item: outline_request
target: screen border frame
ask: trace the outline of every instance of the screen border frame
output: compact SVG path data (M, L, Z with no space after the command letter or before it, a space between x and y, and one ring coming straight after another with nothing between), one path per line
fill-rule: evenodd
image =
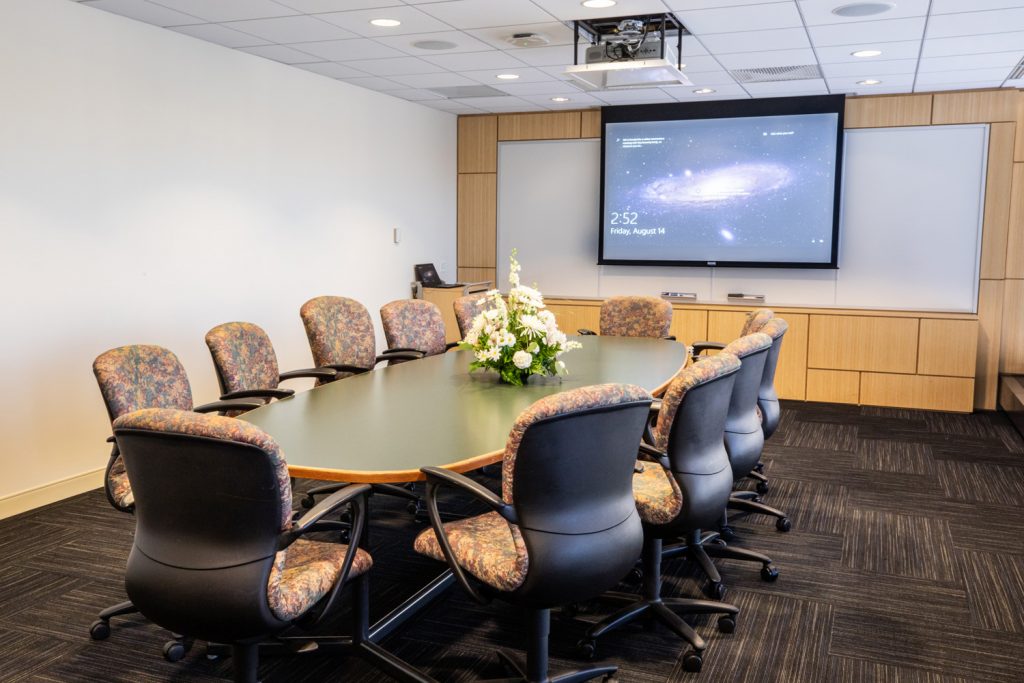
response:
M734 100L614 106L601 108L601 164L598 265L655 266L676 266L718 268L771 268L838 269L838 255L843 163L845 94ZM634 259L607 259L604 255L606 138L608 123L622 123L727 118L748 118L783 115L818 114L837 114L834 202L830 260L817 262L753 261L644 260Z

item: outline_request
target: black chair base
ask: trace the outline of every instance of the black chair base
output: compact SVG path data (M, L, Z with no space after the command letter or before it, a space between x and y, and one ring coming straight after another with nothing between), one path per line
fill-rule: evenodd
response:
M107 639L111 635L110 618L140 612L131 601L124 601L101 611L97 619L90 625L90 637L94 640L98 641ZM163 657L170 662L176 662L181 660L191 648L193 643L193 639L175 634L173 639L166 642L163 647Z
M757 493L762 494L762 495L767 493L769 489L769 479L764 475L762 471L757 469L755 465L755 469L748 473L746 477L751 479L757 482L756 487Z
M779 570L772 565L772 559L766 555L750 550L732 547L717 539L719 535L714 532L702 533L698 531L693 533L687 543L675 544L664 548L662 558L685 556L697 563L709 581L705 589L708 596L715 600L722 600L725 595L725 587L720 573L710 558L730 559L761 563L761 578L766 581L773 582L779 577Z
M643 582L641 595L613 592L604 594L598 599L622 603L626 603L624 607L588 628L584 637L578 644L581 654L587 657L595 657L597 649L597 638L639 618L662 623L690 645L691 650L684 655L683 664L686 671L695 672L701 670L706 641L679 615L684 614L721 614L717 625L722 633L730 633L734 631L739 610L735 605L710 600L675 598L661 598L661 562L663 555L663 543L661 539L645 538L642 558Z
M417 521L424 521L428 519L425 506L421 497L416 494L410 482L407 487L390 484L371 484L373 493L393 496L405 499L409 501L407 506L408 512L416 517ZM335 482L318 486L308 490L300 501L300 505L305 509L312 509L316 503L315 496L324 495L329 495L349 485L348 483Z
M748 500L742 496L732 495L728 503L728 510L739 510L742 515L759 514L776 518L776 529L781 532L787 532L791 530L792 524L786 513L756 500ZM727 523L722 525L727 529L722 535L726 540L731 540L731 528Z

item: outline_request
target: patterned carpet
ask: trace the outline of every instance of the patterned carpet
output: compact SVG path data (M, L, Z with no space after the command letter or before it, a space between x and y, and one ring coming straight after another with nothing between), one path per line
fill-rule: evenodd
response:
M764 501L787 510L794 524L790 534L777 533L770 519L752 517L737 523L737 545L769 553L782 573L777 583L762 583L756 565L722 561L728 596L743 609L735 634L718 634L712 620L699 620L696 627L709 641L702 674L683 672L681 643L663 630L624 629L602 639L600 658L619 665L622 682L729 681L932 683L1022 681L1024 639L1024 442L999 414L962 415L787 402L781 427L765 450L766 473L773 483ZM176 665L163 660L160 649L169 635L137 616L116 619L110 640L91 643L87 631L98 610L124 599L121 578L132 535L132 517L112 511L99 490L0 522L0 681L210 681L231 679L230 660L208 660L201 645ZM492 656L498 646L522 647L526 635L517 609L497 602L481 607L455 589L385 641L384 646L441 681L467 681L503 675ZM412 554L411 541L418 528L399 502L378 496L374 502L372 601L375 614L384 612L438 572L440 565ZM261 674L263 681L388 680L362 663L314 655L264 658ZM552 672L580 667L574 648L583 626L556 618L551 637ZM667 562L664 595L699 595L701 584L683 559ZM447 508L470 513L454 501Z

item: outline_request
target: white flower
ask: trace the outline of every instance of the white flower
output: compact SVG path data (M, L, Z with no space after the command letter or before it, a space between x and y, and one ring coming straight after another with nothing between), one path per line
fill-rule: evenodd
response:
M517 341L516 336L507 330L497 333L497 345L501 347L507 347L514 346Z
M537 316L544 324L549 331L558 329L557 328L556 320L554 314L549 310L546 309L538 311Z
M500 351L496 348L491 347L480 350L477 351L475 355L478 361L482 362L493 361L497 361L500 357Z
M555 373L559 375L566 373L566 366L564 362L560 360L556 360L555 365Z
M535 315L524 315L519 318L519 322L529 335L534 337L546 334L547 328L543 321Z
M540 292L533 288L525 286L515 286L509 293L509 303L513 305L520 305L536 309L540 309L544 307L543 298Z
M558 346L563 344L568 340L565 334L556 328L548 328L546 334L546 344L550 346Z
M532 366L533 358L532 354L522 350L516 352L513 356L512 360L516 367L524 370Z

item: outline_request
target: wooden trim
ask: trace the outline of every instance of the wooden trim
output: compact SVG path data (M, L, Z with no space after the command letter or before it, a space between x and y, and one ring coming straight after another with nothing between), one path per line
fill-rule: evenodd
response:
M922 126L931 124L932 104L932 94L921 94L917 95L902 95L847 98L843 125L845 129L904 126Z
M15 493L0 498L0 520L9 517L83 493L103 487L104 481L105 467L103 467Z
M581 129L580 138L600 138L602 134L601 127L601 109L593 109L587 110L581 112Z
M975 378L975 408L994 411L996 404L1002 340L1004 280L980 280L979 285L979 326Z
M519 114L503 114L498 117L498 141L515 141L557 139L575 139L580 138L581 130L581 112L577 111L563 112L529 113Z
M1005 278L1024 279L1024 163L1014 163L1010 193L1010 204L1007 229L1007 234ZM1018 142L1024 139L1024 123L1016 135Z
M815 315L810 318L807 364L809 368L840 370L859 370L915 374L917 366L917 358L919 323L917 319L890 319L866 316L850 317Z
M457 277L459 282L468 283L490 281L492 287L496 286L496 268L460 267L458 269L458 273Z
M1009 374L1024 374L1024 279L1006 280L1003 298L1000 371Z
M859 404L860 400L860 373L856 371L847 371L808 369L807 374L806 400L832 403Z
M289 473L291 477L307 478L325 481L333 481L357 483L403 483L415 481L424 481L425 477L420 470L383 470L379 471L334 469L320 468L288 465ZM439 466L455 472L465 473L502 460L505 449L490 452L452 463Z
M932 125L971 123L1016 122L1018 113L1018 91L1014 89L997 89L993 90L974 90L958 92L937 93L933 95Z
M496 268L496 206L497 176L494 172L485 174L458 174L457 224L457 266L462 267Z
M986 182L980 277L984 279L1002 279L1005 275L1007 242L1013 169L1012 153L1015 127L1013 123L993 123L990 129L987 178Z
M1016 122L1016 128L1018 133L1015 140L1015 145L1014 160L1020 162L1024 162L1024 90L1018 90L1018 112Z
M483 116L462 117L458 119L458 173L497 173L497 115Z

